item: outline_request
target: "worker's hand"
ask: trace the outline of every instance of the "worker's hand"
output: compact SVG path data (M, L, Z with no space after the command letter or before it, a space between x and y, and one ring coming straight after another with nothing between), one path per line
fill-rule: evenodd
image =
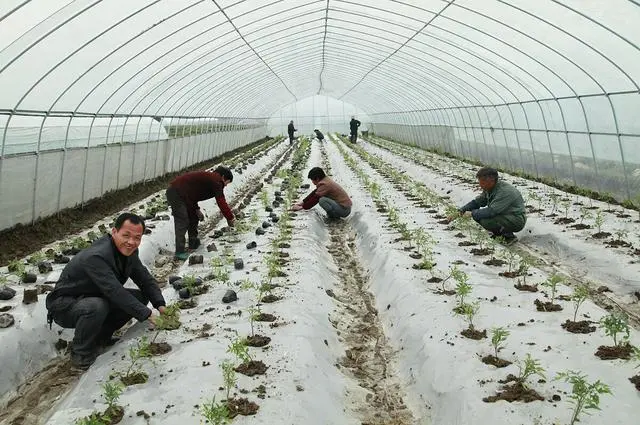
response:
M156 310L158 310L160 314L164 314L165 312L165 306L161 306Z
M463 215L462 213L463 216L471 218L472 216L472 212L470 211L466 211L466 213L465 211Z
M296 204L294 204L291 208L292 211L299 211L303 209L303 208L302 204L298 203Z
M201 210L199 209L196 210L196 215L199 221L203 221L205 217Z
M153 312L148 318L147 320L155 327L156 325L156 320L157 316L155 316L154 317Z

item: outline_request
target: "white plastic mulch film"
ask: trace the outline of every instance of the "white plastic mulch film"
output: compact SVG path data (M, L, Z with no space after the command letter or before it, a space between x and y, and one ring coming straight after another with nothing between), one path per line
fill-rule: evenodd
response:
M136 182L146 180L271 134L285 133L286 123L295 119L299 132L324 131L347 132L349 116L357 116L368 132L513 170L610 193L620 200L640 197L640 52L640 3L635 0L371 0L367 1L305 0L268 1L244 0L2 0L0 8L0 229L26 222Z

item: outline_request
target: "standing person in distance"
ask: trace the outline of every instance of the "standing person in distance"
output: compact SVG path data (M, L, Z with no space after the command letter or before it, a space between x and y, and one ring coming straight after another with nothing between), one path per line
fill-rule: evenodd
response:
M290 144L294 143L293 142L294 136L294 132L298 131L295 129L293 120L292 119L288 125L288 133Z
M204 220L204 216L198 205L199 201L215 198L217 204L230 227L234 225L234 216L226 201L223 189L233 181L233 175L230 169L220 165L213 172L207 171L199 171L189 172L175 178L170 184L166 192L167 201L171 208L174 219L175 235L175 258L184 261L189 257L185 244L185 233L188 233L188 249L196 249L201 245L198 236L198 222Z
M326 212L329 219L335 219L347 217L351 213L352 201L348 195L342 187L332 179L326 175L322 168L318 167L314 167L308 172L308 177L316 187L303 201L292 206L292 211L308 210L319 204Z
M318 129L314 129L314 132L318 141L323 142L324 140L324 136L322 132Z
M156 280L142 263L138 255L138 250L145 227L143 218L131 213L122 213L115 221L111 233L98 239L90 246L74 256L64 268L53 290L46 296L47 319L49 324L55 321L61 327L75 329L74 337L70 345L71 362L74 367L85 370L95 362L101 348L113 345L116 341L113 337L113 333L125 325L131 318L155 324L156 318L147 306L149 302L162 314L166 304ZM123 286L129 278L137 285L139 289L126 288Z
M350 124L350 140L352 143L356 143L357 139L358 129L360 127L361 123L360 121L355 119L352 115L351 120L349 126Z

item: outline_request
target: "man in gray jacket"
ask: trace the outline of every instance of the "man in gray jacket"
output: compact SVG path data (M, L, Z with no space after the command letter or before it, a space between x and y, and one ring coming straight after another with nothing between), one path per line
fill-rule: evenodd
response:
M148 320L155 324L155 317L147 306L149 301L162 314L164 310L165 302L156 280L138 258L138 250L145 227L144 221L138 215L123 212L115 221L111 234L104 236L76 255L64 268L54 289L46 298L49 323L55 322L65 328L76 328L71 347L71 360L73 365L82 369L88 368L96 359L100 347L112 345L115 341L112 337L114 332L126 324L132 317L140 321ZM140 289L123 288L129 277Z
M514 233L522 230L526 224L526 220L524 200L520 192L512 185L499 179L497 170L489 167L483 167L476 174L480 186L483 190L482 194L459 209L460 214L470 216L484 228L493 233L492 237L503 237L506 243L516 242L517 238Z

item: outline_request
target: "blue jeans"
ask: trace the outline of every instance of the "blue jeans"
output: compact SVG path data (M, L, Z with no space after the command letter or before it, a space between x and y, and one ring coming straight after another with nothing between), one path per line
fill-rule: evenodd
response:
M346 207L339 204L334 200L330 198L326 197L321 197L318 202L321 207L325 210L329 218L343 218L348 216L351 211L351 207Z

